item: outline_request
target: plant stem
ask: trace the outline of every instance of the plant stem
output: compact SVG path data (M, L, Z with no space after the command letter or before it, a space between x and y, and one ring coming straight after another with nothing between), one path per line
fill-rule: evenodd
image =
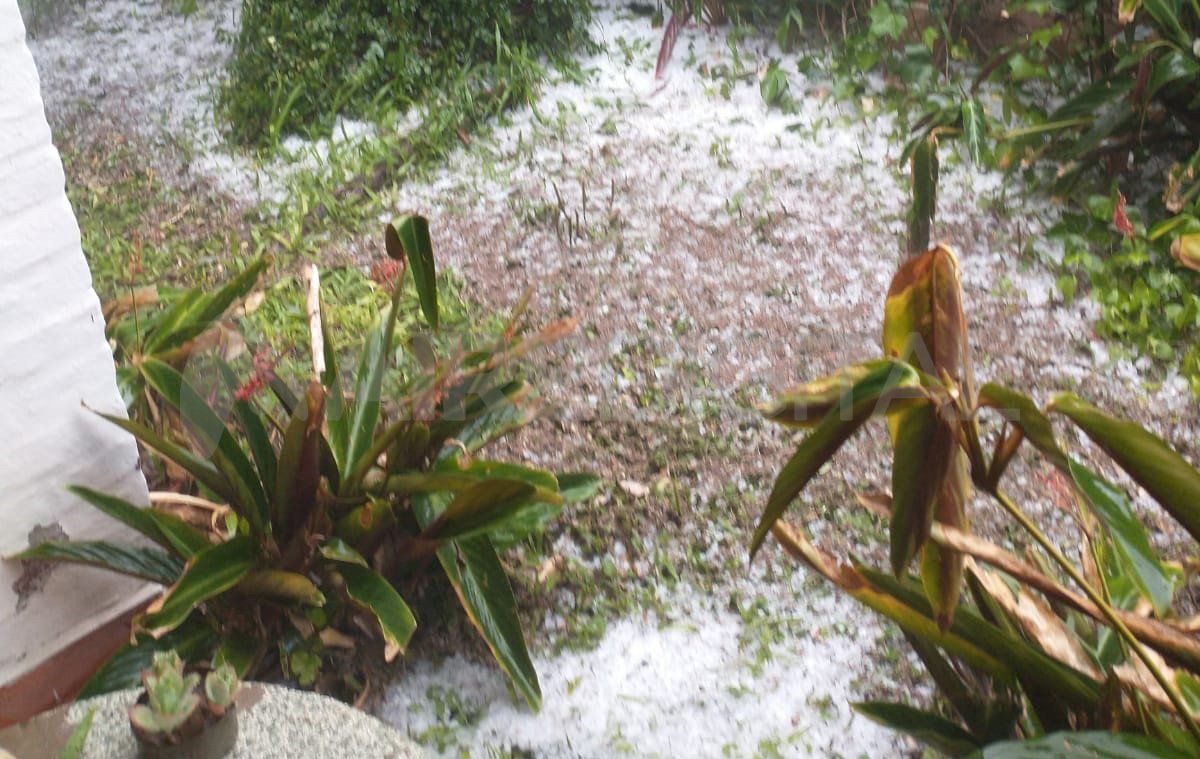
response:
M1108 603L1083 577L1075 567L1059 550L1030 518L997 487L989 492L1013 518L1024 528L1083 591L1097 607L1111 626L1125 641L1147 668L1163 690L1193 737L1200 742L1200 728L1175 686L1160 669L1157 664Z

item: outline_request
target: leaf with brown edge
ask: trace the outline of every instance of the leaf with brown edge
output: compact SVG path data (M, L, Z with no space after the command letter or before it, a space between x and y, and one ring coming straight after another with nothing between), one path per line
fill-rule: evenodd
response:
M267 569L249 572L236 587L238 591L251 595L261 596L280 601L298 603L310 606L319 607L325 605L325 597L312 581L304 575L294 572Z
M976 405L997 410L1004 419L1018 430L1023 438L1029 440L1052 464L1065 472L1067 467L1067 457L1058 444L1050 421L1030 398L995 383L989 383L980 388ZM990 465L987 479L990 486L994 487L999 481L1020 442L1018 438L1015 444L1002 444L1001 449Z
M969 569L996 603L1014 620L1027 637L1035 642L1048 655L1098 681L1102 680L1103 676L1076 636L1042 598L1024 591L1020 586L1011 587L995 572L972 564Z
M918 397L921 392L918 374L910 365L896 361L884 361L851 387L802 442L778 475L768 499L766 508L751 541L751 559L756 554L771 527L820 469L855 432L873 415L885 412L891 402L903 396L909 398Z
M1200 473L1161 439L1134 423L1111 417L1072 394L1060 394L1051 403L1051 410L1068 417L1094 442L1142 487L1196 539L1200 541Z
M790 388L771 403L760 405L759 410L766 419L785 426L799 428L811 428L817 425L828 411L834 407L847 391L887 360L875 360L841 368L834 374Z
M925 544L933 518L936 499L948 471L955 443L953 433L942 420L932 399L915 402L892 414L894 442L892 477L892 502L890 528L890 559L892 571L897 577L901 576L915 555Z
M921 573L922 583L940 629L947 630L952 622L961 591L963 571L963 555L954 549L927 542L922 550L921 561ZM938 522L962 529L966 529L966 516L965 507L970 495L970 484L965 455L957 448L952 451L950 467L935 500L935 517Z
M966 320L963 311L958 261L950 248L941 245L906 260L893 278L886 298L882 340L884 352L889 357L908 362L932 377L942 377L943 372L956 382L960 381L963 346L966 340Z
M277 468L277 477L274 485L272 503L273 519L284 541L288 540L296 529L305 523L315 506L320 478L320 451L321 429L324 416L325 391L319 383L312 381L309 385L302 405L297 406L285 430Z

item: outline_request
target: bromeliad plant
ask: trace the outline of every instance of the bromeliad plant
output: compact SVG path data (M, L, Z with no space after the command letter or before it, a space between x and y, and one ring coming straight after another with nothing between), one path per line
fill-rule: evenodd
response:
M313 267L309 299L315 376L298 396L275 377L268 380L276 402L259 402L228 366L220 364L231 423L171 365L149 356L137 366L145 381L186 424L187 439L170 439L138 421L105 417L193 476L200 495L180 499L207 514L200 527L161 507L143 509L111 496L78 487L73 492L157 544L155 548L96 542L43 542L18 558L92 564L161 583L168 588L134 623L135 643L114 656L92 679L86 694L126 686L156 648L174 647L191 660L213 658L234 663L241 674L275 666L302 684L313 684L325 659L356 645L355 629L375 630L389 661L405 649L416 627L416 618L398 590L422 583L432 562L439 564L469 617L512 682L534 709L540 705L540 690L498 551L540 528L570 500L590 493L596 481L583 475L557 477L550 472L479 457L481 448L533 418L522 381L504 373L516 358L569 332L570 320L522 337L521 308L493 346L438 359L426 342L410 341L418 360L408 376L392 367L398 341L395 332L405 267L412 269L423 316L433 329L439 324L433 253L426 220L415 216L386 229L386 250L396 266L391 307L361 349L351 391L344 389L336 351L321 316L319 284Z
M946 715L890 703L857 704L859 711L952 755L964 755L1005 739L1040 740L1039 746L1066 745L1057 731L1101 731L1084 739L1110 751L1141 749L1169 756L1171 744L1190 756L1200 754L1200 647L1193 621L1180 620L1174 602L1184 574L1156 553L1125 494L1062 448L1048 414L1069 420L1151 495L1192 539L1200 539L1200 473L1158 438L1135 424L1108 416L1072 394L1057 395L1044 411L1026 396L994 383L974 388L957 261L949 248L938 246L909 257L894 277L884 305L883 358L851 366L788 392L764 410L767 418L789 427L810 430L778 475L752 542L752 555L772 532L787 552L869 607L898 623L946 699ZM842 564L813 545L800 529L781 517L840 446L876 415L885 418L893 445L890 494L865 495L859 500L888 519L890 571L881 571L856 560ZM1085 544L1074 562L1005 492L1001 481L1023 442L1027 442L1060 474L1078 505L1075 514ZM970 532L965 509L974 488L989 497L1028 534L1043 553L1023 559Z

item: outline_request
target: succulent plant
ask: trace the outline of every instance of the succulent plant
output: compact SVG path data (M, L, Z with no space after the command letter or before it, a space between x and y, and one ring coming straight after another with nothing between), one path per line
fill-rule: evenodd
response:
M142 674L148 704L139 703L130 708L129 717L134 726L144 733L168 735L176 731L185 724L200 707L201 700L197 690L200 680L199 675L194 673L184 674L183 662L174 651L155 653L152 669Z
M239 686L239 682L236 672L232 666L226 663L217 667L205 676L204 688L210 711L218 716L225 713L233 703Z

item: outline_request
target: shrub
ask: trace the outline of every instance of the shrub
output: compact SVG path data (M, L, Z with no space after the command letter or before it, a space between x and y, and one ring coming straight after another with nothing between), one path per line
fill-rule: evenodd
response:
M235 664L240 674L274 667L300 684L313 684L325 660L355 646L356 629L374 630L388 662L404 650L418 622L397 588L418 586L436 561L499 664L534 709L542 695L523 638L514 597L497 552L541 528L570 500L588 495L596 482L583 474L566 476L477 456L486 445L530 421L525 385L511 373L514 360L570 331L569 320L523 337L519 311L495 345L438 358L417 334L410 343L417 360L408 374L392 370L405 266L412 269L422 315L435 330L440 320L433 256L426 220L415 217L386 230L393 296L388 313L366 337L348 390L321 309L317 285L309 291L315 376L299 394L260 370L242 381L228 365L218 362L223 386L203 394L173 366L149 356L135 366L143 381L176 413L182 428L165 435L138 421L106 416L194 479L199 494L180 499L194 512L139 507L85 488L73 488L82 499L148 538L156 547L74 541L43 543L19 555L20 559L70 561L98 566L164 584L165 593L133 622L135 642L112 657L84 689L88 695L130 685L155 650L171 647L190 660L217 658ZM226 423L217 409L229 407L232 423ZM275 404L260 400L269 385Z
M326 132L339 114L371 118L381 109L404 109L467 77L492 94L515 87L517 99L528 95L529 84L500 64L512 49L525 51L524 57L558 56L585 40L592 6L585 0L525 0L521 2L442 0L435 2L360 0L340 0L336 2L245 0L227 78L219 93L219 102L234 140L244 144L265 145L288 133Z
M1071 394L1057 395L1044 411L1028 397L1000 385L973 386L957 260L949 249L939 246L908 258L893 278L884 307L883 358L843 368L831 376L797 387L763 410L769 420L810 431L778 474L752 541L752 554L771 531L792 556L902 629L947 702L946 715L892 702L855 705L864 715L905 732L950 755L962 755L1006 739L1038 740L1025 754L1012 747L992 749L996 755L1027 755L1056 746L1087 743L1120 756L1136 747L1165 756L1200 752L1200 730L1194 712L1200 704L1200 645L1180 616L1174 600L1184 578L1178 566L1158 556L1125 494L1062 448L1047 413L1068 420L1141 485L1192 540L1200 540L1200 473L1161 440L1133 423L1113 418ZM861 495L860 502L889 520L889 573L855 560L843 564L815 547L799 528L783 520L785 511L842 445L873 417L885 417L893 445L890 492ZM1010 462L1026 441L1061 475L1078 502L1074 516L1085 541L1073 562L1004 491L1001 484ZM970 532L964 511L975 487L1027 532L1046 557L1022 558ZM1096 730L1076 740L1055 732Z

